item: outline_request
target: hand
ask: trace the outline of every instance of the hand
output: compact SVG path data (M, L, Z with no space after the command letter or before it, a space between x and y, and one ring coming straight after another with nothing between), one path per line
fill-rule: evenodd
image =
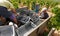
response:
M18 12L17 15L20 15Z
M19 16L20 14L19 13L15 13L15 16Z
M1 20L4 24L6 21L6 19L5 18L1 16Z

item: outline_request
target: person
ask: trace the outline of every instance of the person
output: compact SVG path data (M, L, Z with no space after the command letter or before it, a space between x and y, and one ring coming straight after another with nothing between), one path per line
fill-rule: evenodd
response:
M39 13L40 7L39 3L36 3L35 8L35 12L38 13Z
M49 16L47 12L47 8L45 8L47 7L43 8L40 14L41 17L39 18L46 19L49 17Z
M1 21L4 22L6 21L4 20L8 18L17 24L18 23L16 18L17 14L12 4L7 0L0 0L0 19L3 20L5 21ZM10 12L11 11L13 12ZM4 19L2 19L2 18L3 18Z
M17 19L16 18L13 14L14 13L9 12L6 7L0 6L0 17L2 22L3 22L7 21L4 19L9 19L14 22L17 23Z
M7 0L0 0L0 6L6 7L8 10L8 11L12 11L13 14L17 16L18 15L16 11L15 10L14 6L11 4L13 3L11 3Z

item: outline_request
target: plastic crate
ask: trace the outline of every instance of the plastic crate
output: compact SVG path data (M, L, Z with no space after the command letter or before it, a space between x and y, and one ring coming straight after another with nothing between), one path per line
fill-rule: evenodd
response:
M30 24L32 23L28 23L18 28L16 31L18 35L19 36L24 36L25 33L34 28L34 25Z
M0 36L15 36L15 31L14 26L0 26Z

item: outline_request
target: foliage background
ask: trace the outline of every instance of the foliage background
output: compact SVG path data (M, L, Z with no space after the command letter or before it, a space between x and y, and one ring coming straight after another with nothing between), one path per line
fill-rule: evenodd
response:
M49 6L53 7L59 3L60 3L59 0L10 0L10 2L15 6L13 7L18 8L19 4L21 7L21 3L24 5L29 6L27 7L32 8L32 4L33 5L37 3L39 3L41 7L42 6L47 5L49 8Z

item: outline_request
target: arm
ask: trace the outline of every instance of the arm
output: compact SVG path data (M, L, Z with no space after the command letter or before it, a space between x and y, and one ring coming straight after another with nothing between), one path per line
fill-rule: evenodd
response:
M15 18L13 20L17 25L18 23L16 18Z
M13 14L9 17L10 19L11 20L15 23L18 24L17 20L14 14Z

